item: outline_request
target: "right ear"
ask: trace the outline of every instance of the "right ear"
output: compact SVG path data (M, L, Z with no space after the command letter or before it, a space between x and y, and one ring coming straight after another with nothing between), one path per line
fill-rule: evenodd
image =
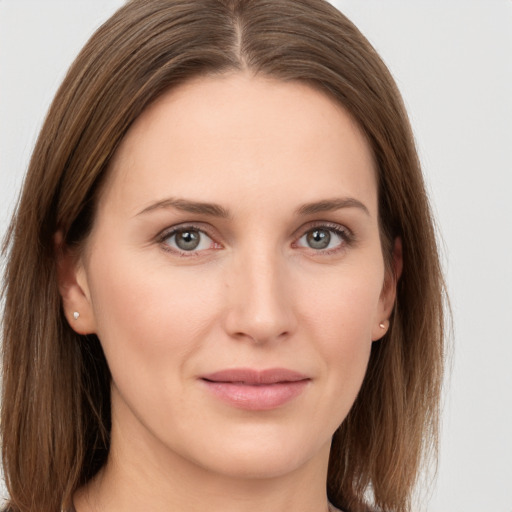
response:
M57 266L57 276L59 292L62 298L64 313L67 320L72 329L79 334L85 335L96 332L96 326L86 272L82 259L77 253L65 245L61 230L54 235L54 244Z

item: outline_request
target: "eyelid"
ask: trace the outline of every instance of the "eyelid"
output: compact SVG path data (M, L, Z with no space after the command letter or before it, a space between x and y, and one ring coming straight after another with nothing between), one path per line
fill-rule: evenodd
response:
M342 232L345 236L349 237L353 237L354 235L353 231L345 225L336 222L319 220L317 221L312 221L305 224L295 231L294 238L297 239L299 238L309 231L316 228L324 228L329 230L338 231Z

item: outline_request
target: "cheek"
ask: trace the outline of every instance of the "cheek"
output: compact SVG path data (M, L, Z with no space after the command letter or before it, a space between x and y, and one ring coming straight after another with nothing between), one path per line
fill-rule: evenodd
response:
M384 272L382 264L378 260L369 265L349 266L312 279L304 277L300 287L295 294L299 301L300 315L306 320L306 324L315 328L319 339L326 338L330 343L339 344L342 340L348 344L358 344L371 341L371 336L374 322L378 315ZM313 281L316 286L310 286Z
M316 341L316 349L326 377L326 385L327 393L335 406L339 408L339 423L346 416L359 390L365 375L372 345L372 330L375 320L378 315L383 269L376 260L374 267L375 271L370 273L363 268L359 273L355 267L332 275L319 283L314 292L304 281L302 289L297 292L297 297L303 297L301 304L301 315L303 319L303 328L308 330L307 337Z
M110 365L118 367L124 372L135 366L138 372L143 371L168 373L169 365L180 366L180 361L199 349L201 343L218 313L217 309L220 303L217 289L195 270L177 272L160 260L158 265L132 254L115 256L111 253L103 258L99 253L91 273L95 277L90 287L98 334ZM116 369L111 367L114 376Z
M327 367L327 374L332 381L333 386L339 389L340 384L349 397L355 397L365 373L372 343L370 323L371 319L371 301L358 301L353 295L350 301L339 300L337 308L331 307L324 315L316 327L324 335L318 335L318 350L322 352L323 359Z

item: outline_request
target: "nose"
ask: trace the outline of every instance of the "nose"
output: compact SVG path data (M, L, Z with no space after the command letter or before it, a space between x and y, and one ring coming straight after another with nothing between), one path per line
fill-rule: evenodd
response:
M227 302L228 306L225 317L225 329L230 336L241 340L246 339L258 344L265 344L284 339L290 336L296 330L297 320L294 310L291 281L285 261L276 254L268 254L272 251L262 251L248 255L241 255L230 270L227 282L228 298Z

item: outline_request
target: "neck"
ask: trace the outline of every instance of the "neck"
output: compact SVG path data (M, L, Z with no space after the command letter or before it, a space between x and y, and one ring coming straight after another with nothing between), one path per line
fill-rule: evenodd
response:
M327 512L328 508L325 490L325 481L319 482L312 481L304 471L298 471L284 476L264 479L251 479L204 476L191 481L185 473L176 471L169 475L162 475L155 481L149 481L148 474L128 468L121 469L115 462L109 462L105 468L86 486L77 493L74 500L77 512L113 512L131 510L151 510L156 512L172 510L176 512L251 512L285 512L293 510L295 512Z
M139 443L121 443L113 434L110 454L107 463L94 479L76 493L74 501L77 512L119 512L127 510L141 510L187 512L273 512L327 512L328 508L325 487L329 446L324 447L319 454L309 461L281 474L268 476L262 475L233 475L212 471L181 457L174 452L163 450L141 450Z

